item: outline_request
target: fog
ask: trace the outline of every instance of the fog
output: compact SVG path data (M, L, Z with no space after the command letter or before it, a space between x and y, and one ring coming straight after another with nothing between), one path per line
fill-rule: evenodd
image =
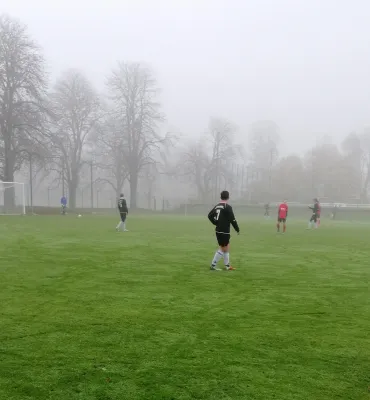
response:
M19 18L29 26L31 33L44 49L50 70L54 76L63 70L72 67L81 68L100 87L112 64L119 59L149 62L156 71L163 92L162 99L168 121L185 133L195 135L204 130L210 115L221 115L236 121L241 128L256 120L273 119L281 129L286 151L302 151L312 144L312 138L326 133L339 141L351 130L369 123L368 112L370 108L370 55L368 48L370 33L370 3L366 1L314 0L309 2L292 0L274 1L219 0L187 1L109 1L98 3L87 1L32 1L32 8L27 0L13 0L7 4L4 11Z
M83 72L99 92L104 92L107 77L118 61L139 62L150 67L161 91L159 99L165 120L160 129L164 132L175 132L183 143L188 138L196 139L207 130L212 117L225 119L235 124L235 142L244 146L249 155L251 126L259 121L273 121L276 125L281 139L278 144L279 158L294 153L302 156L313 147L329 143L337 145L340 151L343 140L353 131L361 135L369 123L370 97L370 53L368 49L370 33L370 3L366 1L317 0L305 1L290 0L172 1L107 1L100 3L67 0L50 2L35 0L31 4L25 0L14 0L1 6L0 11L20 20L28 26L28 33L43 49L51 86L66 69L75 68ZM367 189L360 185L359 189L351 189L354 196ZM232 161L245 164L245 159Z

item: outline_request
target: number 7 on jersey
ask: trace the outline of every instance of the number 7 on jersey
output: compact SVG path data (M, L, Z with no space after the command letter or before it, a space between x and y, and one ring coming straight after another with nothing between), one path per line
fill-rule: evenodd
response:
M216 209L216 216L213 218L217 221L218 221L221 209L220 211L220 209Z

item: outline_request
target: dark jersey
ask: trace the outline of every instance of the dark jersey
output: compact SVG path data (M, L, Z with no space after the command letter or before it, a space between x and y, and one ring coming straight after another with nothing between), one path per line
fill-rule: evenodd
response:
M314 206L313 207L309 207L313 212L314 214L318 214L319 216L320 212L320 204L318 203L314 203Z
M128 209L126 200L124 198L120 198L118 201L118 208L120 213L128 213Z
M212 224L216 226L215 230L218 233L230 234L230 225L232 225L236 232L239 232L239 227L234 215L232 207L228 204L224 202L220 202L208 213L208 218Z

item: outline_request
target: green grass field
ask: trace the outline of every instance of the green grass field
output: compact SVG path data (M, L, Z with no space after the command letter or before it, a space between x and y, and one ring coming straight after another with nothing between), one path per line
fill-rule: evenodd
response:
M129 233L115 233L116 220L109 217L0 217L0 303L0 400L152 400L225 399L278 400L369 400L370 368L370 225L324 222L318 231L305 231L305 222L290 222L286 236L275 234L274 221L254 220L240 222L242 235L232 237L231 260L237 271L209 272L209 264L216 248L212 227L205 218L167 217L130 217L128 223Z

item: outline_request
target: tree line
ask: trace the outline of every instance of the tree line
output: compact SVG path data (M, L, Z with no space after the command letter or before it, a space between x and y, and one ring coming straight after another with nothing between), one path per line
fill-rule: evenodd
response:
M44 55L37 43L31 38L25 25L17 19L4 15L0 17L0 181L13 182L17 172L27 165L38 168L68 191L69 204L72 209L76 204L76 193L85 175L94 167L94 181L111 188L117 197L127 181L130 189L130 207L136 208L139 185L144 186L149 199L154 193L154 184L159 177L168 185L174 181L182 183L195 201L212 202L224 187L235 191L240 198L250 201L271 201L287 198L291 201L306 201L314 196L325 197L333 201L349 201L352 197L367 202L370 180L370 131L350 133L340 147L330 144L316 145L302 157L297 155L279 156L281 141L278 126L272 121L256 121L246 133L248 144L245 148L236 140L242 136L235 123L224 118L212 117L204 133L193 139L185 139L163 130L164 115L159 100L160 88L150 67L142 63L120 61L108 73L103 94L98 92L82 71L71 69L64 72L53 84L49 84ZM12 205L15 200L14 188L10 186L4 192L4 204Z

